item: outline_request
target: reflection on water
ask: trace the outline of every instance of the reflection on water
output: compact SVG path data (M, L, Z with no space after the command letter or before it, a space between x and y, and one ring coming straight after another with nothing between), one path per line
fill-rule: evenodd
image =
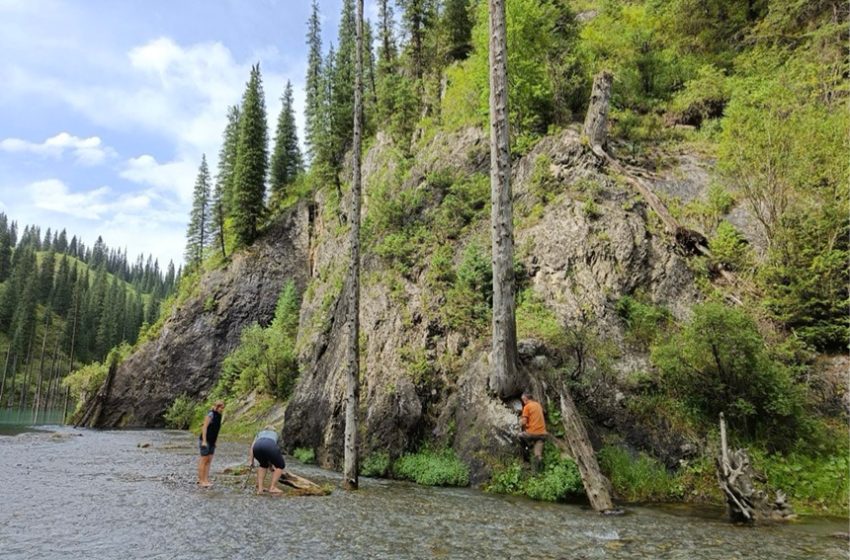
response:
M33 408L0 408L0 426L5 425L15 425L19 426L36 425L57 425L63 423L63 409L38 409L37 411Z
M336 490L328 497L283 498L253 495L251 481L236 486L219 483L207 491L195 487L196 437L186 432L166 431L99 432L57 428L49 431L0 438L0 555L4 558L76 558L97 559L130 558L326 558L343 559L380 558L685 559L689 560L750 559L846 559L846 543L829 538L829 533L846 530L846 522L819 520L792 525L752 528L733 527L721 520L718 510L701 510L701 516L679 509L633 507L624 518L604 518L581 506L532 502L524 499L489 495L467 489L431 489L404 483L364 479L360 492ZM213 476L224 467L246 461L247 445L221 442L213 462ZM291 469L321 483L339 484L338 474L295 464Z

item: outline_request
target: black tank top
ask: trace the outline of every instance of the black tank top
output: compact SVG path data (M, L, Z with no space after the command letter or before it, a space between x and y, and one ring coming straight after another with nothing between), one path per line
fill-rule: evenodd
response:
M218 412L214 410L210 410L212 417L210 422L207 428L207 441L209 445L215 445L220 428L221 425L222 415Z

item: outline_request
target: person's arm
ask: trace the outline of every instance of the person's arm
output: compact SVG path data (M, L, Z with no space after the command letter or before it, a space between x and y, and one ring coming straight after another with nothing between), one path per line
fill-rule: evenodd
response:
M527 430L529 417L527 407L523 407L520 419L520 424L521 428L523 431Z
M249 445L248 465L249 467L253 468L254 464L253 445L253 443L250 447Z
M202 442L202 446L208 446L207 439L207 429L211 421L210 415L207 415L204 420L201 431Z

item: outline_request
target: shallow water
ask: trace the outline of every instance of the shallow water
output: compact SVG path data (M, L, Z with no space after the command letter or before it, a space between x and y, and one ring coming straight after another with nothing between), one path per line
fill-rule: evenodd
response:
M227 558L442 558L603 559L848 559L847 543L829 537L831 533L848 530L846 520L814 520L783 526L751 528L734 527L721 520L721 510L675 506L661 507L631 507L625 517L605 518L581 506L543 503L491 495L468 489L437 489L381 480L361 479L362 489L353 493L337 490L327 497L290 497L254 496L251 484L240 487L219 483L206 491L195 486L196 436L178 431L92 431L50 426L47 430L0 437L0 557L5 559L46 558L110 559L123 558L166 559ZM246 460L247 446L220 442L213 464L213 473ZM321 483L339 484L339 475L294 463L293 471Z

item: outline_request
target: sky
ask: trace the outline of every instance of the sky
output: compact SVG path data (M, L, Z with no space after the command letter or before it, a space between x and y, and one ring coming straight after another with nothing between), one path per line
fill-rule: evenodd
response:
M306 70L306 24L310 9L310 0L0 0L0 210L22 227L27 223L77 236L91 247L99 235L110 248L127 249L131 262L139 254L152 254L164 269L170 259L181 265L194 183L203 153L214 174L228 107L239 102L252 64L260 62L269 123L269 136L272 140L286 80L292 81L300 137L303 142L303 89ZM320 0L324 50L336 38L341 0ZM366 1L366 17L376 14L374 1Z

